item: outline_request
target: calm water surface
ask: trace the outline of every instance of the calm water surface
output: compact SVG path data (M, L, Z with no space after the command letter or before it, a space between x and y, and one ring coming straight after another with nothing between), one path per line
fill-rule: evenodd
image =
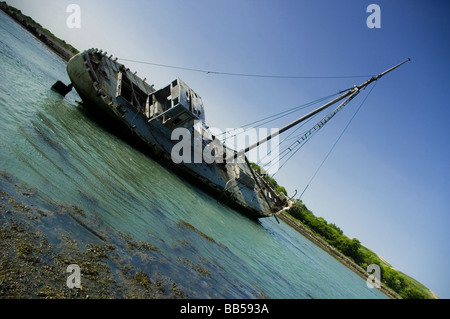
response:
M159 248L157 261L150 265L141 265L146 271L162 273L188 289L191 296L202 298L251 298L265 296L272 298L387 298L380 291L367 288L365 281L284 223L278 224L272 217L253 222L188 184L96 124L75 102L80 99L74 91L63 99L49 89L57 79L69 84L64 62L31 35L0 11L0 165L0 170L7 172L29 186L39 190L41 196L57 202L78 205L88 214L103 221L106 226L129 235L136 240L146 241ZM196 275L186 271L186 265L179 260L188 260L201 265L208 271L208 276ZM182 226L187 223L199 230Z

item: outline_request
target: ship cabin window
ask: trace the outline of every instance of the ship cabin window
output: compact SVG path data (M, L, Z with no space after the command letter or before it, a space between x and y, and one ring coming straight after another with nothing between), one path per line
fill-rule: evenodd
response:
M120 94L119 95L121 96L127 101L139 110L144 110L146 105L148 96L136 85L131 82L125 74L122 74Z
M156 117L158 121L163 122L166 120L166 115L162 114L172 107L172 98L170 89L170 85L159 90L154 92L149 95L149 104L145 112L146 116L150 119Z
M150 94L148 104L144 113L149 119L155 119L168 128L172 130L178 127L191 128L198 119L204 120L203 111L203 106L199 97L182 82L176 79L167 86Z
M186 127L190 126L190 123L183 123L184 122L190 118L191 116L189 113L185 112L184 112L168 123L169 128L172 129L176 127L182 123L185 124L186 125L182 125Z
M178 127L191 128L194 124L196 118L192 113L187 110L181 105L177 105L169 110L165 114L164 112L165 117L165 121L163 123L168 129L172 130Z

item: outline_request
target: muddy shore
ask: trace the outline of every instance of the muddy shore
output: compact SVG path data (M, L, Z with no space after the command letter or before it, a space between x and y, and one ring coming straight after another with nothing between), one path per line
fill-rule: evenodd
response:
M36 191L20 184L4 171L0 174L0 299L24 299L39 298L62 299L124 299L128 298L163 299L190 298L186 290L171 279L161 274L141 270L135 264L151 264L158 252L158 248L148 243L132 240L129 236L107 228L97 219L88 217L82 209L76 206L51 203L42 200ZM67 267L72 264L77 264L82 269L81 288L68 288L67 281L70 275L67 271ZM198 265L190 262L192 272L197 272Z

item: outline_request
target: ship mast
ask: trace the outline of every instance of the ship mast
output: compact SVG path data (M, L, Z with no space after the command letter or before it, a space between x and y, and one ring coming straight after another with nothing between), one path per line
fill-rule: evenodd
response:
M309 113L287 125L272 134L265 137L257 142L238 152L227 158L227 161L237 158L239 156L244 154L275 137L306 120L336 103L366 87L370 84L377 80L388 73L399 67L410 60L409 57L408 59L389 69L375 76L363 83L350 89L342 95Z

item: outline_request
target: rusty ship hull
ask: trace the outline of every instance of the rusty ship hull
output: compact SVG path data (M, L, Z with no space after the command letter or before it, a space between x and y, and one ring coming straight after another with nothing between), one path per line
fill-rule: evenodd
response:
M217 144L205 123L204 107L200 97L178 78L162 89L157 90L120 63L100 50L91 49L80 53L71 58L67 65L67 71L72 84L81 98L83 105L116 132L127 136L129 141L137 142L145 152L164 166L205 191L215 198L247 216L254 219L272 216L287 206L287 199L277 194L264 179L251 168L247 159L242 154L231 162L196 160L208 145L214 140L216 144L209 148L219 154L236 153L223 144ZM172 149L180 142L171 138L177 128L183 128L197 136L197 142L193 139L190 145L192 161L174 161Z

